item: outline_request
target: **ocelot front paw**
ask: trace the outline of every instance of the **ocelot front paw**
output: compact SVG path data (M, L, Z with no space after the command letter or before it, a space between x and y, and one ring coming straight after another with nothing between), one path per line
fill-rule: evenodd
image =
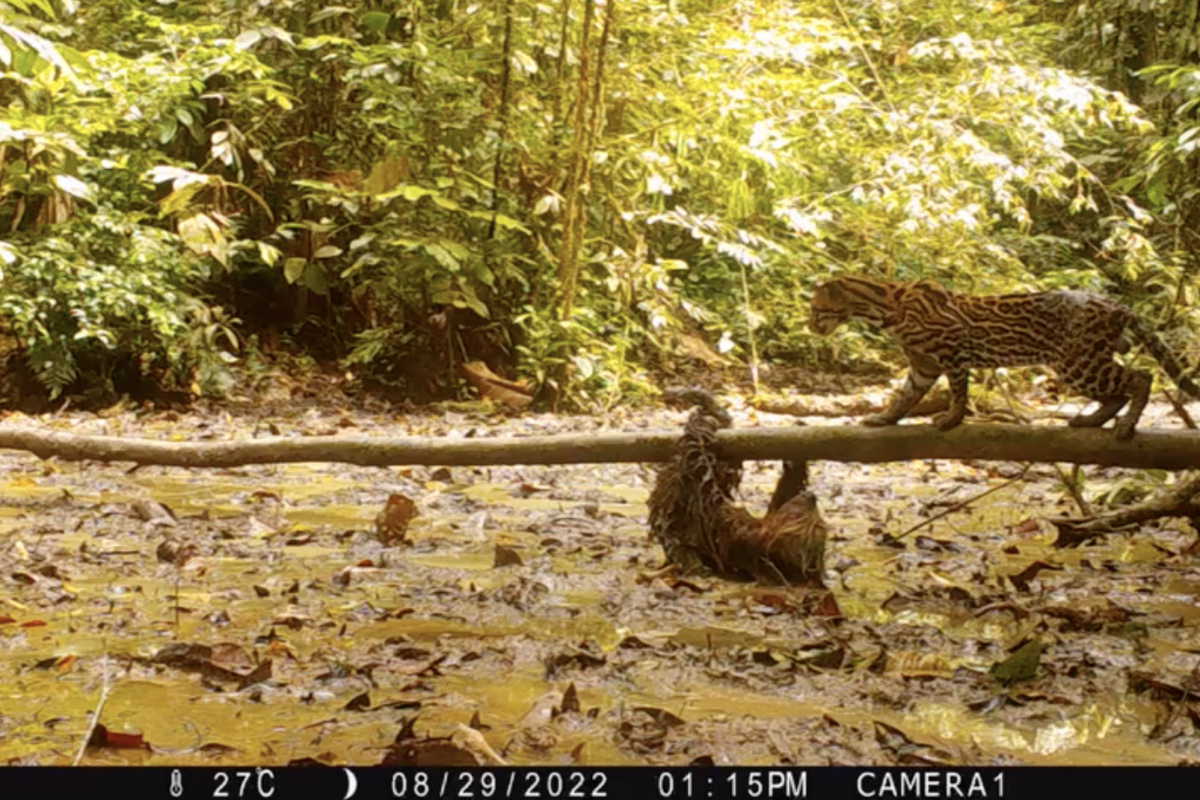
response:
M880 427L894 425L898 422L898 418L883 412L864 416L860 420L860 425L871 427Z
M961 412L956 413L952 411L936 413L932 419L934 425L941 431L948 431L959 426L962 422L965 415Z

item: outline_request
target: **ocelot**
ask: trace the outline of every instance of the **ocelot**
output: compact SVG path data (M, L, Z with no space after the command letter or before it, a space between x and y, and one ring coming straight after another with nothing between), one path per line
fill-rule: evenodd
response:
M969 296L953 294L932 281L896 282L857 276L835 278L817 287L811 304L810 329L825 336L850 319L858 319L888 334L900 345L911 367L907 380L885 411L863 418L863 425L893 425L909 413L943 373L949 375L950 408L933 419L938 429L949 430L959 425L965 415L970 368L1046 365L1055 370L1065 387L1101 404L1090 414L1081 413L1068 421L1072 427L1100 427L1128 405L1128 410L1114 425L1117 439L1130 439L1149 399L1152 380L1148 373L1123 367L1113 356L1131 349L1126 330L1142 343L1183 391L1200 400L1200 388L1184 375L1180 362L1158 335L1125 306L1101 296L1079 291L1052 291L1028 294Z

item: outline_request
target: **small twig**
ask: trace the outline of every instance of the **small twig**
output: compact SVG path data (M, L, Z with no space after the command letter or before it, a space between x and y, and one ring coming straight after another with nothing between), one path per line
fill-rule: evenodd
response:
M1079 485L1079 478L1081 471L1078 465L1074 465L1071 476L1067 476L1059 464L1055 462L1054 467L1061 481L1076 504L1082 517L1092 517L1094 513L1090 505L1084 496Z
M961 510L972 503L1024 479L1032 464L1026 464L1017 476L999 485L990 488L972 497L968 498L913 526L890 539L897 541L924 527L928 526L939 519Z
M1164 390L1163 393L1172 405L1175 412L1180 418L1188 429L1197 430L1197 425L1183 404L1178 399L1174 393Z
M781 571L770 558L761 558L759 561L769 567L776 581L783 587L791 587L790 583Z
M101 694L99 699L86 735L73 762L73 766L79 765L94 734L99 721L102 710L106 702L110 687L109 683L108 660L108 654L106 649L102 662L103 682Z
M1004 400L1010 414L1019 424L1030 424L1030 419L1019 411L1016 403L1009 388L1008 381L1003 379L996 382L1001 395Z

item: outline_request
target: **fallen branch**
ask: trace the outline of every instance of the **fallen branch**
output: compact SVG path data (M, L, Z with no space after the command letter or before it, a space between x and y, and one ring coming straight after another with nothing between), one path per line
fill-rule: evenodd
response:
M1160 493L1141 503L1131 506L1113 514L1087 519L1053 519L1049 521L1057 528L1058 536L1054 544L1057 548L1077 546L1098 536L1132 528L1150 520L1166 517L1200 518L1200 506L1195 496L1200 493L1200 474L1184 480L1172 489Z
M528 464L659 462L670 460L679 436L678 431L627 433L585 432L550 436L479 438L412 438L396 439L332 436L215 442L180 442L79 435L21 427L0 427L0 449L24 450L40 457L197 468L220 468L254 464L317 462L381 467L403 465L478 466ZM1200 467L1200 432L1143 430L1126 443L1115 440L1111 430L1074 429L1063 426L1018 426L996 423L965 424L947 433L925 424L871 429L857 426L793 426L723 430L718 435L718 453L723 458L741 460L826 460L866 463L927 459L965 459L987 461L1079 463L1147 469L1181 470Z

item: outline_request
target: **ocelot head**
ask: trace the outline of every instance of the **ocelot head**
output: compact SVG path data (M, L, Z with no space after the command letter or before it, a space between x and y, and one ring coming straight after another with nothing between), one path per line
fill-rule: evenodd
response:
M846 276L832 279L818 286L814 293L810 306L809 329L821 336L830 334L838 327L852 317L860 317L877 325L881 323L888 304L889 287L887 283L870 279Z

